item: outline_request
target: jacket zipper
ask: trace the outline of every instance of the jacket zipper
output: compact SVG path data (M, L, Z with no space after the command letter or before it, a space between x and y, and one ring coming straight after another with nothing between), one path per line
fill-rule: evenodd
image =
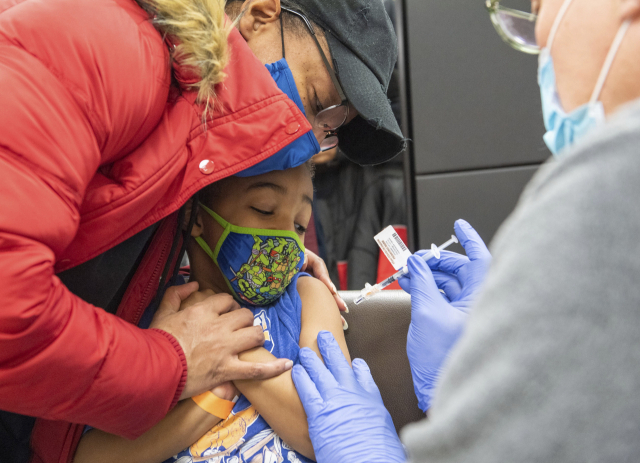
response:
M169 245L166 241L162 248L160 254L152 274L146 287L142 294L140 301L136 310L135 316L131 323L137 326L144 311L151 301L147 302L147 298L157 280L159 285L160 275L164 266L163 264Z

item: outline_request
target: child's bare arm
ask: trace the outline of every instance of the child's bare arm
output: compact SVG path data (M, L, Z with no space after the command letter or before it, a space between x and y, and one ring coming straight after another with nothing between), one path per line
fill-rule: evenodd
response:
M248 399L276 433L288 444L306 457L314 459L314 453L309 436L306 416L291 377L292 372L288 371L277 377L267 380L236 381L235 385ZM300 342L300 347L310 347L319 354L316 341L318 332L324 330L332 332L342 349L346 357L350 359L346 345L338 308L333 297L324 284L312 277L302 277L298 279L297 287L302 303L302 312ZM241 360L255 362L263 362L276 358L264 348L257 348L239 355Z
M206 412L189 399L181 402L157 425L139 438L132 441L97 430L92 430L83 436L75 456L74 463L159 463L183 450L195 442L221 420ZM314 454L308 434L306 416L292 381L290 371L270 380L238 381L236 385L277 433L286 442L303 455L313 458ZM333 298L325 286L314 278L304 277L298 279L298 289L302 302L302 330L300 336L300 346L313 348L318 354L316 339L318 331L328 330L333 333L345 354L349 358L337 307ZM242 360L257 362L275 358L266 349L260 348L240 354Z
M160 463L190 446L222 420L202 410L191 398L180 402L167 415L162 421L137 439L130 440L97 430L91 430L82 437L74 459L74 463ZM216 388L216 393L221 397L220 388Z
M302 313L300 341L299 343L300 347L308 347L314 350L320 357L320 352L317 345L317 336L319 332L324 330L329 331L333 334L340 347L348 361L350 362L350 357L346 343L340 314L337 305L333 296L325 285L317 279L308 277L302 277L298 279L298 289L302 302Z

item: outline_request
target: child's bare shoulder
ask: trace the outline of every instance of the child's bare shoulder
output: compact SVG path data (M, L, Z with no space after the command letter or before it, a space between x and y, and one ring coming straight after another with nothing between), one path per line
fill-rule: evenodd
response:
M316 278L311 276L300 276L297 281L297 289L302 299L303 296L308 297L325 297L333 300L333 297L326 285Z
M339 313L334 297L324 283L313 277L305 276L303 277L299 277L297 283L297 289L302 302L303 312L305 311L305 307L313 306L315 310L330 311L340 314Z
M319 355L319 351L316 342L318 333L325 330L331 332L340 346L346 358L350 360L349 354L344 335L340 313L336 302L332 294L326 286L320 281L312 277L299 277L297 284L297 288L302 302L301 317L301 330L299 343L300 347L310 347Z

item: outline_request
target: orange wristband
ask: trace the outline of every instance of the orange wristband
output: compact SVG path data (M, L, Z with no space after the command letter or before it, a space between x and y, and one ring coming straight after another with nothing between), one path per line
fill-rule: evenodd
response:
M192 397L192 400L201 408L205 411L221 419L226 419L231 412L235 404L235 401L230 401L222 399L218 397L210 391L208 391L199 395Z

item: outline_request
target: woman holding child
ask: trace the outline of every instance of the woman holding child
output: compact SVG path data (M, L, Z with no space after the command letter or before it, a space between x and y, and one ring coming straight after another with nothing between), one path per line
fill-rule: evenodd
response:
M307 0L287 1L285 13L278 0L231 1L225 8L218 0L54 0L49 2L4 0L0 1L0 83L11 91L0 94L2 142L0 149L0 266L2 274L0 332L0 440L10 461L71 461L81 438L86 449L100 432L144 440L182 413L199 413L190 398L214 389L225 399L237 388L245 396L234 407L255 407L269 432L285 435L300 459L313 456L302 423L282 425L277 411L260 402L262 396L301 412L288 372L296 359L295 344L313 347L314 330L339 328L338 312L322 317L313 301L332 296L311 278L292 275L302 268L306 255L302 254L278 299L268 298L268 322L257 309L242 309L228 293L244 300L221 281L207 253L193 244L198 234L215 254L217 226L205 206L231 225L300 234L311 206L306 201L287 210L296 220L269 222L271 210L250 211L239 207L245 192L233 182L220 195L235 192L226 205L205 199L192 202L191 216L184 206L197 192L222 179L241 173L243 179L264 175L295 175L312 198L307 160L320 149L336 145L338 135L344 151L360 163L381 163L401 151L405 144L384 94L396 57L395 35L381 3ZM197 288L195 282L169 289L160 303L160 296L177 269L184 247L196 262L207 257L192 278L206 290L191 298L192 306L179 311L180 302ZM204 435L217 419L211 415L183 432ZM267 213L261 223L225 212L229 204L248 214ZM289 295L291 319L283 323L276 307ZM279 337L270 352L264 333L268 324ZM148 318L159 304L159 314L147 331L136 327ZM316 258L309 256L309 266L321 277L324 271ZM273 395L258 391L284 381ZM173 442L176 453L196 442ZM289 178L269 182L288 189ZM85 424L97 428L85 433Z

